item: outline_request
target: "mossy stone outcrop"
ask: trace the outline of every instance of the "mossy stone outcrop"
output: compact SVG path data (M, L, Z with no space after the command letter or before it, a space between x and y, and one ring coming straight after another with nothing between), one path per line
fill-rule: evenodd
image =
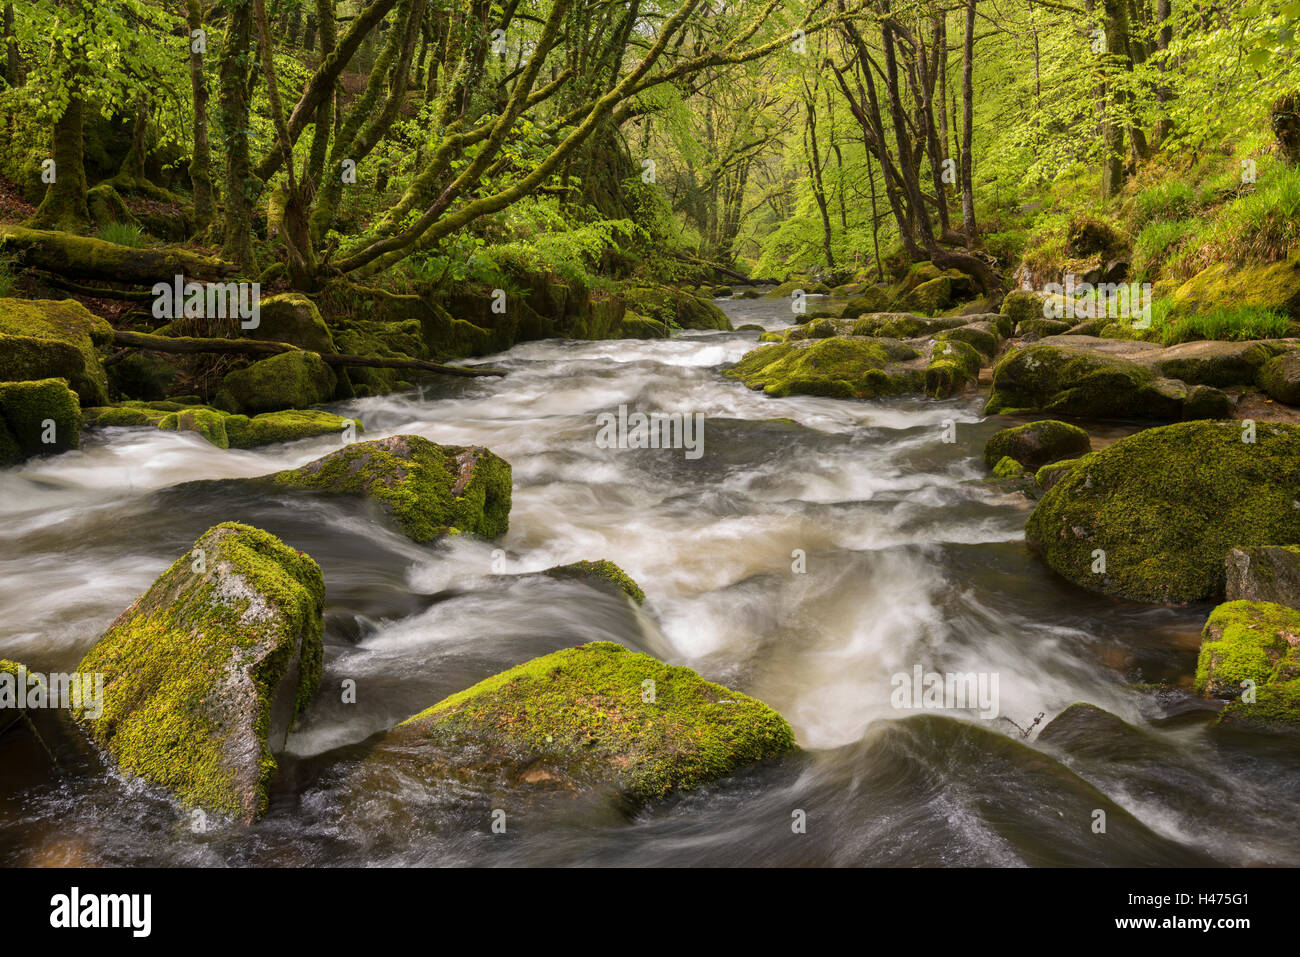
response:
M1081 343L1091 337L1069 336L1039 342L1010 352L993 368L992 389L984 414L1049 412L1080 417L1126 417L1174 420L1181 418L1185 390L1171 390L1161 385L1152 369L1121 356L1105 354Z
M306 296L299 293L286 293L262 299L259 304L259 323L255 328L244 330L244 334L255 339L289 343L302 349L318 353L331 353L336 351L330 331L315 304Z
M585 560L549 568L542 573L548 576L560 580L578 580L608 589L612 588L625 594L639 605L645 601L645 594L636 582L614 562L607 560L589 561Z
M724 777L744 767L790 751L796 746L789 724L763 702L705 680L689 668L668 665L610 642L594 642L530 660L451 696L397 726L380 740L379 751L415 754L450 737L472 737L480 749L505 753L511 763L527 766L531 774L548 777L573 790L595 787L613 788L633 802L644 803Z
M979 352L984 362L992 361L997 352L1001 339L994 325L986 321L978 321L940 331L933 336L937 340L956 340L966 343Z
M914 348L896 340L834 337L803 342L786 342L760 346L748 353L724 375L739 379L750 389L760 389L770 396L781 397L798 394L846 398L866 398L921 391L925 383L924 360Z
M1183 343L1169 347L1160 352L1154 362L1154 367L1160 375L1192 384L1215 386L1253 385L1261 368L1282 348L1266 341L1232 342L1210 340Z
M212 403L222 411L249 415L286 409L303 409L330 400L337 383L335 374L316 352L297 351L284 353L257 361L226 376Z
M1180 316L1219 308L1225 303L1274 309L1300 320L1300 247L1295 247L1286 260L1267 264L1242 266L1230 263L1217 263L1208 267L1177 288L1172 295L1171 315Z
M917 286L897 299L893 307L900 311L912 312L927 315L931 315L950 306L953 301L953 281L948 276L940 275Z
M877 286L868 286L848 301L841 313L841 317L845 319L854 319L867 314L885 312L891 308L891 300L887 291Z
M1232 547L1300 543L1300 427L1267 423L1255 423L1253 435L1239 423L1187 422L1144 430L1078 460L1043 496L1026 524L1026 539L1058 573L1084 588L1138 601L1183 602L1215 598L1224 592L1224 558ZM1094 572L1098 549L1104 553L1104 571Z
M1075 458L1090 451L1090 440L1086 431L1076 426L1055 420L1042 420L1000 430L992 435L986 443L984 450L985 463L991 468L1004 456L1010 456L1028 468L1035 471L1052 462Z
M1010 320L1010 329L1006 332L1008 336L1014 333L1019 323L1046 318L1045 300L1040 296L1027 290L1013 290L1004 297L1000 309L1000 315Z
M982 363L982 357L973 346L962 340L957 339L937 340L932 345L930 361L925 370L925 393L931 397L939 399L952 396L977 380Z
M98 354L98 347L106 344L112 339L112 330L108 323L96 316L75 300L34 300L3 298L0 302L0 381L36 380L54 377L63 378L78 395L83 406L105 405L108 400L108 380Z
M52 378L32 381L0 382L0 466L12 465L38 455L58 453L78 448L80 444L81 412L77 394L71 390L65 380Z
M628 310L638 315L675 328L731 331L730 319L711 299L700 297L676 288L665 286L635 287L624 289L620 294Z
M1233 548L1225 559L1226 586L1224 595L1229 602L1239 600L1274 603L1300 609L1300 545L1260 546Z
M1300 610L1268 602L1232 601L1217 606L1206 621L1195 679L1195 689L1202 694L1233 700L1220 716L1220 724L1264 732L1300 733Z
M275 487L309 489L337 495L361 496L375 501L413 541L424 543L452 534L466 533L493 539L507 532L511 499L511 466L484 447L441 446L419 436L400 435L354 443L306 465L251 481L267 483Z
M274 753L318 686L322 668L322 617L324 584L316 562L265 532L245 525L226 523L210 529L115 620L78 667L82 674L104 674L102 712L95 718L84 710L73 714L122 771L168 790L184 804L251 823L266 810L270 783L277 768Z

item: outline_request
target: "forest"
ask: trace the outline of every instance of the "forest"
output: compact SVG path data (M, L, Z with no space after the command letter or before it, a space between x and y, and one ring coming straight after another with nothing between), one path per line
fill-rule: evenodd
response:
M1300 866L1300 798L1300 0L13 0L3 3L0 124L0 862L10 866L166 865Z

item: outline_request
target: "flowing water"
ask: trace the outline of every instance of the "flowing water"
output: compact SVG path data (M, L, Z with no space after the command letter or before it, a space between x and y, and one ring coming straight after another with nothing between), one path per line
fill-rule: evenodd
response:
M329 437L250 451L220 451L193 435L116 428L95 433L81 450L0 472L0 653L40 672L70 671L111 621L210 525L234 519L267 529L319 561L327 583L325 676L314 704L288 741L268 816L254 827L201 827L164 797L109 772L73 742L56 740L64 772L13 733L0 740L0 862L32 864L866 864L1300 864L1300 761L1293 747L1208 731L1209 712L1172 688L1188 685L1208 605L1168 608L1127 604L1086 593L1056 577L1026 551L1022 533L1030 502L987 483L980 450L999 422L981 420L982 399L846 401L808 397L769 399L720 374L755 343L755 332L705 333L658 341L533 341L486 360L510 370L506 379L436 381L416 392L341 403L337 410L363 419L366 437L410 432L440 443L485 445L512 463L515 487L509 534L496 544L463 539L417 547L353 503L215 485L169 489L188 480L253 476L306 463L338 446ZM791 721L801 752L641 810L578 803L494 835L489 825L494 796L411 778L386 795L364 790L350 774L371 736L461 688L530 658L590 640L613 640L761 698ZM632 411L705 413L704 452L598 448L596 416L624 404ZM891 676L922 670L997 675L999 716L893 708ZM1040 712L1048 719L1076 700L1109 709L1145 732L1138 746L1112 748L1081 733L1066 752L1021 737ZM584 585L527 574L561 563L606 557L620 564L648 594L643 608ZM787 303L762 299L721 302L734 323L788 324ZM356 681L357 702L342 703L344 680ZM1095 832L1096 810L1107 811L1106 833Z

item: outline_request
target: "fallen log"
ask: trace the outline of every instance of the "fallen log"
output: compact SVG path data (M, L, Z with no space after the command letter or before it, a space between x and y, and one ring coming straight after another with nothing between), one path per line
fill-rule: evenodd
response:
M135 248L61 231L32 229L11 225L0 225L0 253L10 256L20 265L70 277L151 287L158 282L172 282L177 275L200 281L219 281L236 275L238 268L235 264L178 247Z
M246 339L175 337L125 331L114 331L113 344L120 347L175 354L238 354L260 356L268 356L301 350L296 346L281 342ZM485 367L466 367L450 366L418 359L365 356L337 353L320 353L321 359L330 366L408 369L464 377L506 376L505 370Z

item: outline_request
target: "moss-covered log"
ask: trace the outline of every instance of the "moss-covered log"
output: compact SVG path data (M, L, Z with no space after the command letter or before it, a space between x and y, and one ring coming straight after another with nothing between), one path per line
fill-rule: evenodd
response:
M176 247L150 248L134 248L61 231L32 229L10 225L0 225L0 252L15 259L19 264L64 276L103 281L151 286L159 282L172 282L177 274L198 281L214 281L234 276L237 266L224 260Z

